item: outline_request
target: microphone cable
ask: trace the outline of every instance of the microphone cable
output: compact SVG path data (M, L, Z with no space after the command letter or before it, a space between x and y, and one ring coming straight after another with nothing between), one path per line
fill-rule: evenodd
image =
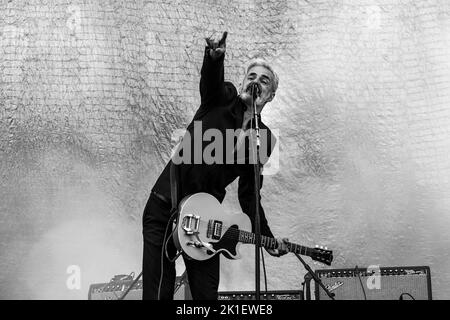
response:
M405 292L401 294L399 298L399 300L404 300L403 297L403 295L406 295L412 298L412 300L416 300L411 294L407 293L406 294Z

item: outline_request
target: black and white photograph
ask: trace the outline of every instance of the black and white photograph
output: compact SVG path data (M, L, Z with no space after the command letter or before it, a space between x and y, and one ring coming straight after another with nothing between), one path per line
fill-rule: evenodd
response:
M450 1L442 0L0 0L0 300L164 300L175 304L166 313L182 317L271 317L284 304L297 307L312 300L380 300L450 300Z

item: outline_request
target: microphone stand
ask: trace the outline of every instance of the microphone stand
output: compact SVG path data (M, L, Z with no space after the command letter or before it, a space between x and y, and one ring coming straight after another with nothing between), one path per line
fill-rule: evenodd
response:
M318 283L323 289L328 296L333 300L335 300L334 296L335 294L330 292L324 285L320 279L317 276L308 264L301 258L299 254L295 253L296 256L301 262L305 268L309 273L316 283Z
M136 279L135 279L127 289L122 296L117 299L119 300L124 300L124 299L133 287L138 281L142 275L142 270Z
M254 166L255 201L255 242L255 299L260 301L260 252L261 242L260 219L259 203L260 195L260 159L259 155L260 141L260 134L259 129L258 116L256 108L256 100L258 93L258 86L255 82L252 86L251 94L252 93L253 121L255 122L256 142L256 148L252 147L253 154ZM257 153L255 155L255 148Z

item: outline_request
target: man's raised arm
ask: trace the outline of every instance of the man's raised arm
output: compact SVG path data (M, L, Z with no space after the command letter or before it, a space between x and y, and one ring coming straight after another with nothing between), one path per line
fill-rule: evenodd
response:
M206 38L207 46L205 47L205 51L203 63L201 71L200 87L201 103L202 107L208 107L216 103L218 99L223 95L225 89L224 78L224 60L226 48L226 44L227 32L224 32L220 40L215 40L211 38Z

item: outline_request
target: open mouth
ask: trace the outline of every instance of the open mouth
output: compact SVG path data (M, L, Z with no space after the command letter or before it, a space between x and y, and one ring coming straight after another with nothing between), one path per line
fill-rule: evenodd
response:
M252 93L252 84L249 84L245 91L250 94Z

